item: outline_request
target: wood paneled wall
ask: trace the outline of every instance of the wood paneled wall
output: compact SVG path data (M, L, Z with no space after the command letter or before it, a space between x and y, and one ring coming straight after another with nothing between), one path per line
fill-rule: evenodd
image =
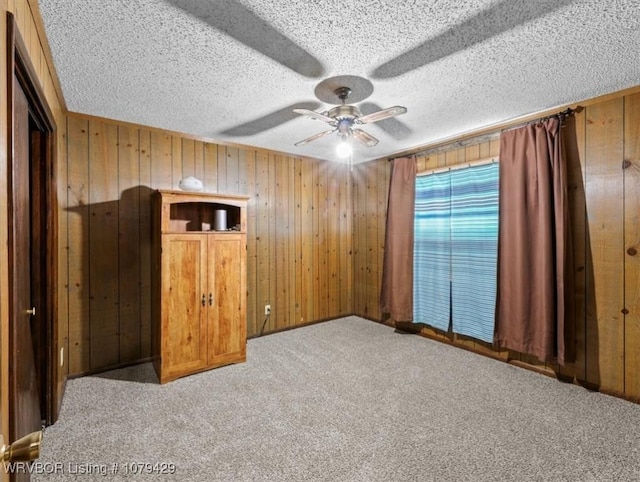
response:
M79 115L69 114L66 127L66 231L60 235L68 251L68 264L62 268L68 275L68 311L60 314L68 318L69 374L79 374L133 362L150 356L150 193L156 189L177 189L181 177L195 176L203 180L205 191L250 196L248 211L248 254L247 331L249 336L260 334L264 319L264 304L270 304L272 310L263 332L283 329L352 313L351 302L351 187L348 167L343 164L291 157L272 152L212 144L164 132Z
M385 160L354 165L352 174L353 190L353 307L354 313L367 318L380 320L379 300L381 283L384 249L389 180L391 163Z
M576 118L576 131L579 162L568 167L572 230L576 284L577 358L575 363L562 367L541 363L533 357L509 351L494 350L490 345L468 338L417 325L403 325L403 328L416 330L427 336L505 360L514 360L519 364L538 370L571 378L610 393L640 401L640 93L610 95L603 99L583 103L587 106ZM386 160L356 166L354 178L354 310L356 314L381 321L377 305L382 273L381 268L386 210L384 198L388 189L389 164ZM418 172L499 155L499 140L417 158Z

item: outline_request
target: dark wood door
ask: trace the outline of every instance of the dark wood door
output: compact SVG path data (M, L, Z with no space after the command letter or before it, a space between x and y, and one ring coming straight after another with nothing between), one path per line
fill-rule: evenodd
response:
M32 305L31 254L32 225L30 191L30 118L28 102L18 80L14 76L13 114L13 158L10 181L11 190L10 195L10 281L12 285L10 331L11 348L10 353L10 399L11 425L10 436L12 441L41 428L41 416L32 331L32 323L36 323L40 313L31 314Z

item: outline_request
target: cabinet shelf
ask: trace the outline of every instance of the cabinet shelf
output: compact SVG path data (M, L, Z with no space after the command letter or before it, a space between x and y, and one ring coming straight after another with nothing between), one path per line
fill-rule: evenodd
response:
M240 218L241 208L237 206L232 206L215 202L206 203L202 202L181 202L170 204L169 232L207 232L211 231L222 232L232 231L241 232L241 222ZM224 230L216 222L216 217L220 211L224 212Z
M157 212L159 218L156 219L161 233L208 232L237 232L246 233L246 208L249 197L244 196L185 192L181 191L159 190L154 193L155 203L159 206ZM216 222L217 212L223 212L225 221L224 225L225 229L220 229Z

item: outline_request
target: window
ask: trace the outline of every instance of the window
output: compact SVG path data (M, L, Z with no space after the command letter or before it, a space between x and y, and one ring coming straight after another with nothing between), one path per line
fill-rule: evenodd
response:
M453 332L476 338L489 343L493 341L496 289L498 225L498 163L476 166L416 177L416 186L414 258L414 322L427 324L448 332L450 324Z

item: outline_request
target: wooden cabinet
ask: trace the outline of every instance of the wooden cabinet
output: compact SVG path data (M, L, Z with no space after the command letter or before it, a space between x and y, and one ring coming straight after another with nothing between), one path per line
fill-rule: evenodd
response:
M154 365L161 384L183 376L227 364L246 361L246 197L167 191L158 191L154 194L153 251L153 297L152 301ZM220 211L224 211L223 217L229 229L214 231L214 227L220 228Z

